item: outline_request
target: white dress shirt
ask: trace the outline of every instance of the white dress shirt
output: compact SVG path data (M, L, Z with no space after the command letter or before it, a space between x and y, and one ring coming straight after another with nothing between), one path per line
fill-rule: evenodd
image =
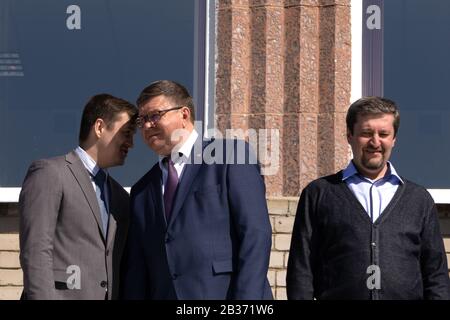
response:
M189 136L182 146L179 148L178 152L181 156L174 160L174 166L176 170L178 177L179 182L182 177L184 167L188 161L195 143L198 137L198 134L194 128ZM162 163L165 157L159 156L159 165L162 172L162 192L164 195L164 187L167 181L168 173L167 167Z

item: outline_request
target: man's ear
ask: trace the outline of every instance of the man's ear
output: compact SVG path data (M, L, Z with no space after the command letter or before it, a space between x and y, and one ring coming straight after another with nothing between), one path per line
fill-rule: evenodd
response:
M351 139L353 135L352 134L348 128L347 131L347 142L350 144Z
M100 138L104 129L105 129L106 125L102 118L97 118L94 124L94 132L97 138Z
M182 111L183 125L184 127L185 123L186 122L190 122L190 109L187 107L183 107L181 111Z

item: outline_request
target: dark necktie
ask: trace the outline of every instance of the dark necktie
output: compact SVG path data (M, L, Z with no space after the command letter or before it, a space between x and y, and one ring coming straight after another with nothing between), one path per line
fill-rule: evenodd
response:
M164 161L167 165L168 171L168 175L166 183L164 187L164 204L166 219L166 221L169 221L172 209L173 203L174 198L178 184L178 176L173 162L169 157L165 157Z
M101 169L99 169L97 173L94 177L94 181L98 188L96 188L96 194L100 210L102 222L103 232L106 238L109 216L108 211L108 207L106 201L105 192L105 187L106 173Z

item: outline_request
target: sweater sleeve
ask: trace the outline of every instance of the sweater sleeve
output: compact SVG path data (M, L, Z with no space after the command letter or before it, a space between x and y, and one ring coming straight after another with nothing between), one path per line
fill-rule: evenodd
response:
M421 266L424 289L424 299L428 300L435 299L443 299L448 300L450 297L449 290L449 279L447 261L442 236L440 230L437 209L435 205L430 198L431 203L425 219L422 237L421 252Z
M287 288L287 296L289 300L312 300L314 297L313 274L313 255L314 251L312 247L313 243L314 223L314 216L316 211L314 198L318 196L310 184L302 192L297 209L293 230L289 256L287 270L287 276L286 280Z

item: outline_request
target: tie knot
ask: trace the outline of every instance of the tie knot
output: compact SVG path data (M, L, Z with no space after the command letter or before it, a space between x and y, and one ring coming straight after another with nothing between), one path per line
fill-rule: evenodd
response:
M94 181L97 182L95 183L101 187L103 187L104 184L106 179L106 174L103 169L99 169L97 173L94 177Z
M174 165L173 159L172 158L172 154L163 158L163 164L167 164ZM175 161L179 161L177 160L180 159L183 155L183 153L182 152L178 152L178 154L175 154Z
M171 158L172 157L168 156L163 159L163 163L168 165L173 166L174 164L174 163Z

